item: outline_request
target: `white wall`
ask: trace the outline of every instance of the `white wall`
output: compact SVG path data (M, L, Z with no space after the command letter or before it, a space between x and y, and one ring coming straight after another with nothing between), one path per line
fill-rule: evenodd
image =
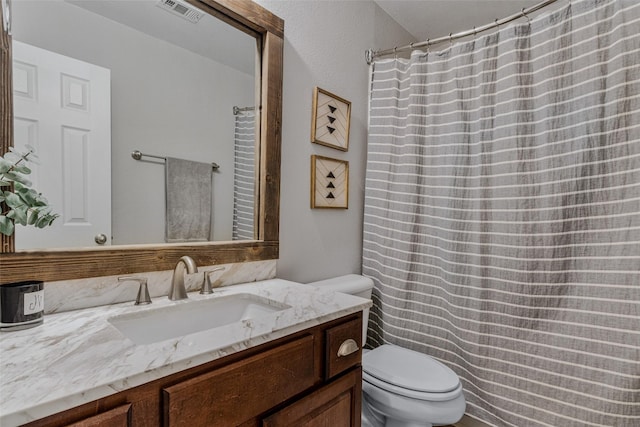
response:
M409 34L405 31L372 1L347 1L255 0L259 4L285 20L284 77L280 220L280 257L277 267L277 276L303 283L339 275L361 272L363 203L366 150L369 70L364 58L365 50L371 48L385 48L414 41ZM349 149L347 153L310 143L312 94L316 85L352 102ZM310 209L310 157L314 154L350 161L349 210L327 209Z
M213 236L215 240L232 240L233 188L233 155L234 123L232 107L254 105L254 77L227 66L64 2L42 1L14 1L13 26L15 39L49 50L110 69L112 78L112 232L114 244L150 243L164 243L165 213L164 166L136 161L129 154L136 149L145 153L221 164L220 170L214 174L214 189Z

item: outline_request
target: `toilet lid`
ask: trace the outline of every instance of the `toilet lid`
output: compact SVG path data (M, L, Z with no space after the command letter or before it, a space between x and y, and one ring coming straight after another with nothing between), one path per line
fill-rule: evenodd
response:
M400 388L427 393L444 393L452 391L459 387L459 378L451 369L427 355L418 352L393 345L385 344L365 354L362 360L363 371L381 381Z

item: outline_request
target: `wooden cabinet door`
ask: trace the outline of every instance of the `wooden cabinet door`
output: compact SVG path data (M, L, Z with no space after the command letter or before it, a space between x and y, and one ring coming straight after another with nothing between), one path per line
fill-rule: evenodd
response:
M103 412L94 416L89 417L77 422L67 425L67 427L130 427L130 414L131 404L126 404L107 411Z
M259 416L277 405L310 388L321 381L314 366L314 336L307 335L288 343L232 364L163 389L164 427L189 427L238 426L253 418L259 420Z
M263 427L361 427L361 393L362 377L361 368L359 367L305 397L263 420Z

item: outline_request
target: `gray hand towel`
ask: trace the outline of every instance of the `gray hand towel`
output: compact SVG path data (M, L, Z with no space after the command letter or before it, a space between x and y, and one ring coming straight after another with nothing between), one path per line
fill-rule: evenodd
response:
M212 197L212 167L210 163L203 163L167 157L165 168L166 175L165 179L166 189L166 242L185 242L208 241L211 233Z

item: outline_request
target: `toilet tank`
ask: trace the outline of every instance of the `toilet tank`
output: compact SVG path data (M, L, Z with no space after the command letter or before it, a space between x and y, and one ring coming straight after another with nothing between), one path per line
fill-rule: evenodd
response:
M325 290L336 292L344 293L368 299L371 299L373 285L373 281L369 278L360 275L352 274L346 275L319 281L308 283L308 285L319 287ZM369 308L363 309L363 327L362 344L366 344L366 337L369 313Z

